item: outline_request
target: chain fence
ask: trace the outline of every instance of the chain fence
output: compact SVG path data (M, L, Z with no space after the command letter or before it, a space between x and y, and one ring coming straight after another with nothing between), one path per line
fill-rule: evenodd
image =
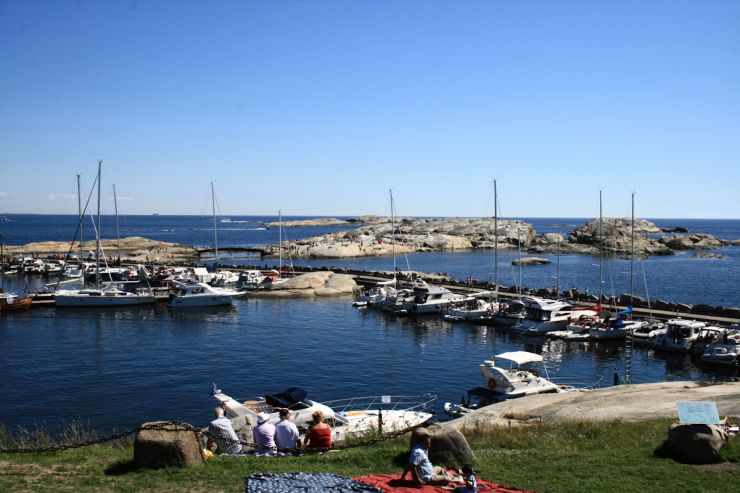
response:
M190 424L177 421L163 421L154 423L148 423L102 437L71 443L55 444L33 447L0 447L0 454L31 454L63 451L107 443L130 437L142 431L149 430L158 430L168 432L174 432L191 431L197 434L200 439L212 439L227 443L240 445L243 451L258 448L262 451L271 449L278 453L287 455L306 454L319 454L324 453L328 450L343 450L370 446L402 436L416 429L424 426L429 423L423 423L387 433L377 433L369 432L364 436L347 440L334 444L331 449L321 448L285 448L257 446L253 443L230 439L213 433L205 429L198 428Z

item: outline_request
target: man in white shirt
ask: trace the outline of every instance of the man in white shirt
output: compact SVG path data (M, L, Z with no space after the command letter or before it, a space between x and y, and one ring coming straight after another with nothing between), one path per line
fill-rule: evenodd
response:
M240 454L242 451L242 446L238 442L239 440L230 420L224 416L224 410L220 407L214 408L214 415L216 419L210 422L208 430L212 436L208 436L207 447L210 450L214 441L217 446L216 452L219 454Z
M288 409L281 409L279 412L281 418L279 422L276 426L275 441L278 451L281 455L289 453L291 451L299 448L299 433L295 424L291 420L292 412ZM289 450L280 450L282 449L291 449Z

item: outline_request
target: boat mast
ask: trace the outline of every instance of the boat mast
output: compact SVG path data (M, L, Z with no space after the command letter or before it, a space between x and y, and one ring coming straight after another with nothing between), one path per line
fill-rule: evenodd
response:
M520 224L517 224L517 237L519 265L518 267L519 279L517 291L520 296L522 295L522 273L521 250L521 237Z
M394 201L392 193L392 189L389 189L390 201L392 230L391 234L392 244L393 268L393 276L394 282L396 279L396 275L397 269L396 265L395 244L395 226L394 205Z
M211 182L212 202L212 212L214 227L214 263L217 270L218 267L218 253L217 230L216 212L215 197L214 184L215 183Z
M560 245L560 241L558 238L557 245L557 262L556 285L556 298L559 299L560 297Z
M80 242L79 247L80 252L79 255L79 259L80 267L82 267L83 257L83 225L84 221L81 202L81 175L77 174L78 207L79 225Z
M633 303L633 274L634 252L634 224L635 220L634 215L634 197L636 193L632 192L631 197L631 236L630 259L630 307Z
M498 216L497 207L497 184L496 179L493 180L494 190L494 287L495 297L498 301L498 281L497 283L498 275L498 231L497 220Z
M599 189L599 224L598 228L599 242L599 303L603 297L603 230L602 191Z
M3 237L0 233L0 293L4 293L4 279L5 275L4 266L4 254Z
M281 210L278 211L279 217L279 240L278 244L279 254L279 271L281 278L282 276L282 219Z
M113 185L114 201L114 205L116 221L116 229L117 249L117 253L118 263L120 266L121 253L120 244L119 221L117 205L117 200L116 187L114 183Z
M102 165L102 160L99 160L98 167L98 184L97 197L97 220L96 243L96 253L95 257L96 263L96 277L95 275L96 288L99 288L100 284L100 255L101 247L100 242L101 226L100 213L101 191Z

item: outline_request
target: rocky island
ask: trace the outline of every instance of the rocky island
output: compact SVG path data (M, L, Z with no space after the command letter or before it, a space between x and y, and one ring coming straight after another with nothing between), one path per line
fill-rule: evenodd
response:
M717 249L727 245L739 245L738 241L724 241L704 233L668 234L648 220L635 220L633 239L631 218L603 218L599 232L599 219L594 219L572 230L566 235L555 233L537 234L533 226L521 220L498 220L498 235L494 235L492 218L448 218L436 219L396 218L394 230L389 216L362 216L355 221L362 226L355 229L282 243L282 252L296 258L342 258L390 255L395 250L396 254L408 252L457 251L481 249L512 249L521 247L523 252L535 254L560 252L565 253L598 254L600 248L610 255L627 257L634 245L634 254L639 257L658 255L671 255L680 251ZM278 256L279 245L270 245L265 250L265 257ZM670 231L686 231L682 227ZM497 237L499 245L493 245Z

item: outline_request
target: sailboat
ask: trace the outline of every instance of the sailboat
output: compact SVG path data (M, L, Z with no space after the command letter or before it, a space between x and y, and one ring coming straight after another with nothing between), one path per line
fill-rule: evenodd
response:
M462 306L450 306L442 317L449 321L471 321L484 324L492 323L499 307L498 302L497 263L498 256L497 191L497 184L495 178L493 182L494 192L494 292L489 291L475 294L473 300Z
M97 179L97 216L96 239L95 268L95 286L91 288L84 288L77 290L69 290L57 291L54 297L57 307L91 307L114 306L123 306L155 303L157 298L152 294L138 294L121 290L113 282L101 284L101 270L100 265L101 255L100 232L101 228L100 213L100 205L102 166L102 161L99 161Z
M215 273L211 278L210 284L193 280L180 281L172 280L174 289L170 295L168 305L173 308L208 307L230 305L235 297L245 294L222 286L235 282L239 279L238 275L230 271L218 271L218 240L215 193L213 181L211 182L212 208L212 213L214 229L214 263Z
M4 267L4 257L3 238L1 233L0 236L0 312L21 310L29 308L32 302L32 298L20 298L14 293L6 293L4 289L5 288L4 283L5 272Z

